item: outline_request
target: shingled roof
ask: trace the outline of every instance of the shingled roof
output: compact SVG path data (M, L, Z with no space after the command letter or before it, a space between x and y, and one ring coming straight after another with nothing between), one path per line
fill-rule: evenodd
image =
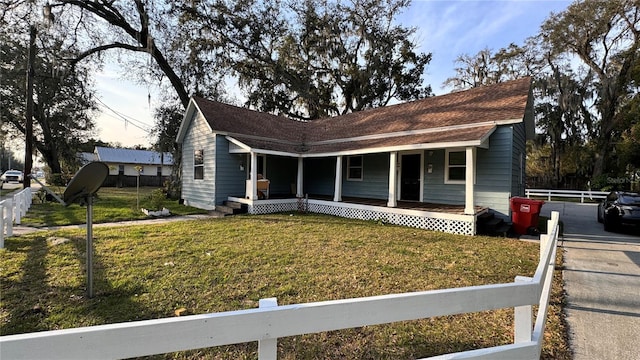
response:
M424 148L446 147L456 145L478 146L488 139L498 125L525 122L531 135L533 131L533 121L531 113L530 77L517 80L429 98L307 122L295 120L195 97L191 100L190 108L194 105L203 115L213 132L224 135L242 147L259 152L273 152L312 156L340 153L357 153ZM182 128L177 138L180 143L186 129ZM188 110L185 120L190 119Z

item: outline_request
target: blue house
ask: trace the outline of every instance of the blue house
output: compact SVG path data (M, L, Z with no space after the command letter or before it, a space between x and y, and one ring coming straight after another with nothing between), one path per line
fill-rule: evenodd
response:
M476 234L477 217L489 212L508 220L510 197L524 195L525 163L525 142L534 135L533 103L530 77L513 81L340 116L304 122L194 97L189 103L176 140L182 144L182 198L187 205L210 210L231 203L244 204L250 213L259 214L303 209L308 211L352 218L384 220L396 224L468 235Z

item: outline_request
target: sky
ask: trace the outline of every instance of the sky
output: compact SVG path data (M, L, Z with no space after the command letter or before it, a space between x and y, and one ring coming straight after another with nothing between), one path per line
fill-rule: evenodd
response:
M504 0L500 1L480 0L413 0L412 4L397 18L398 22L404 26L416 28L415 39L420 52L432 53L432 60L428 66L424 78L426 83L431 85L433 92L437 95L448 93L451 89L441 87L443 82L454 75L455 59L462 54L474 55L485 48L496 51L512 43L523 45L526 39L537 34L541 25L551 12L557 13L563 11L572 2L564 0ZM109 64L96 76L96 87L103 112L96 119L98 131L97 138L105 142L118 143L126 147L138 145L149 146L152 140L145 130L153 126L153 108L157 103L159 96L156 89L136 85L129 81L122 79L123 68L115 64Z

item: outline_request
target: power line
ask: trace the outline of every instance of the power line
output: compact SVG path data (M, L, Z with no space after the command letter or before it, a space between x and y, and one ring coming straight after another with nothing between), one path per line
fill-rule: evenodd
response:
M109 115L115 118L119 118L125 122L125 125L130 123L133 126L139 129L148 133L151 133L152 126L149 125L144 122L134 118L130 116L119 112L115 110L102 101L100 98L96 97L96 100L104 107L117 116ZM105 114L108 115L110 114Z
M123 120L125 122L125 126L127 126L129 124L147 133L148 134L152 133L151 132L148 128L145 128L141 126L122 118L121 116L116 116L112 114L106 113L102 113L105 115L119 120Z
M111 111L115 115L126 123L130 123L134 126L144 131L145 131L149 132L151 127L151 126L143 122L125 114L119 112L115 110L106 104L101 100L97 98L98 102L107 109Z

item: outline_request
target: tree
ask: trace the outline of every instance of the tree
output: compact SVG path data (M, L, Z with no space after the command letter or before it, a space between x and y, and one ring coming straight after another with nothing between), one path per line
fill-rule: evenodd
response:
M539 74L534 84L536 124L539 130L543 131L551 149L550 155L553 166L552 187L558 188L562 179L561 170L562 166L561 159L567 150L583 144L588 130L592 128L592 116L586 104L591 100L592 95L589 89L590 75L581 79L575 75L569 66L557 64L555 59L548 53L539 60L539 64L546 65L547 70Z
M408 5L408 1L361 0L347 4L330 1L323 2L305 1L299 4L295 2L245 0L230 4L219 1L183 1L179 7L183 24L198 24L187 27L192 46L212 52L237 75L241 88L246 91L249 105L263 111L277 113L303 120L311 120L386 105L393 99L402 100L418 99L432 94L430 87L423 85L423 72L431 58L430 54L417 53L415 44L409 40L415 30L392 24L394 19L400 11Z
M502 82L516 79L531 75L535 71L531 69L535 64L530 53L524 48L512 43L507 48L503 48L494 54L490 48L481 49L476 55L460 54L455 61L456 67L454 68L456 75L446 80L442 85L449 86L458 91Z
M148 54L163 75L167 78L184 107L188 104L189 98L187 89L183 81L165 55L166 49L159 45L165 45L166 39L161 36L167 34L162 31L170 27L170 21L166 18L169 14L165 10L168 6L161 1L151 6L147 6L147 2L140 0L135 0L131 2L118 2L103 0L60 0L49 5L55 10L56 22L66 29L71 39L70 46L79 51L78 55L65 59L72 64L76 64L93 55L100 54L108 50L117 49L132 53Z
M61 69L50 55L49 51L59 51L61 41L40 33L40 50L35 58L33 79L34 117L35 122L33 143L35 148L41 153L52 174L60 174L64 164L74 162L76 155L76 150L80 140L90 134L94 126L91 117L91 112L95 109L89 77L89 70L82 66L71 69ZM8 131L18 134L23 138L26 132L24 112L26 104L25 80L25 71L27 51L18 33L1 32L0 36L2 40L0 47L1 68L3 80L0 84L0 115L3 120L3 125Z
M166 187L169 197L174 198L180 196L181 162L181 147L175 140L178 133L180 124L183 117L183 110L179 104L166 104L156 109L154 116L156 120L156 126L151 130L157 140L154 145L154 149L162 154L169 151L173 156L174 163L172 176Z
M185 109L191 95L197 95L218 98L224 95L224 73L218 65L217 59L204 52L196 45L179 37L190 24L179 24L176 11L172 10L174 2L167 0L155 0L151 2L142 0L116 2L105 0L59 0L50 5L56 12L57 20L71 37L73 46L80 51L79 55L68 60L73 64L82 62L89 58L100 58L114 49L119 61L127 68L126 76L141 83L157 85L171 89L164 92L163 100L173 101L176 97Z
M616 150L620 162L625 172L633 174L637 182L638 190L640 190L640 91L636 91L640 88L640 57L633 66L631 72L631 76L630 89L636 89L631 100L626 103L620 112L624 116L621 127L624 129L616 146ZM619 175L625 175L620 172Z
M596 96L595 106L599 116L594 122L594 129L591 140L595 142L597 151L592 174L594 178L602 174L606 170L605 165L610 156L614 139L620 135L620 127L623 117L620 112L624 104L629 100L631 95L629 87L631 71L639 56L640 32L640 8L636 0L616 0L608 1L587 0L572 3L564 12L553 14L541 26L541 35L550 45L556 56L576 57L582 61L583 65L590 69L596 80L594 84Z

